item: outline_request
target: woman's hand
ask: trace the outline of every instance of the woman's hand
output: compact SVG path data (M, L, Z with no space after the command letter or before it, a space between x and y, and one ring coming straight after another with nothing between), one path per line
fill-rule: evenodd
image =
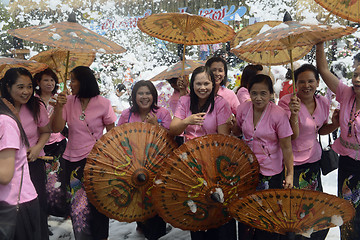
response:
M153 125L158 125L158 120L155 114L151 112L149 112L146 116L145 121L148 123L155 124Z
M285 178L285 180L283 180L283 185L284 189L288 189L293 188L293 175L287 175Z
M59 93L57 97L56 98L56 102L55 106L57 107L61 107L61 108L66 104L67 100L67 95L65 91L64 91L60 93Z
M38 157L40 153L41 149L41 148L36 145L32 147L30 147L27 151L27 158L29 162L35 162Z
M193 114L185 119L187 125L200 125L200 127L203 123L204 122L206 113L196 113L198 114Z
M289 108L291 112L291 114L298 115L299 111L300 111L301 101L296 95L293 95L290 100L289 104Z

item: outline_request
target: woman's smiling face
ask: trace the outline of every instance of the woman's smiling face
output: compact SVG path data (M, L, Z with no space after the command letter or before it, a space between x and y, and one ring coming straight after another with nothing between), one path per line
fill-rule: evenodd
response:
M32 82L29 76L21 75L17 78L17 79L15 83L10 87L8 87L8 90L12 99L13 99L15 108L16 107L20 107L22 104L26 104L29 100L33 93L34 92Z
M212 92L213 84L211 80L210 81L210 77L206 72L202 72L202 73L197 74L194 80L194 91L196 95L197 95L199 99L207 99L211 93Z
M153 102L153 96L151 93L150 89L146 86L141 86L136 93L136 102L139 107L140 110L150 110L150 108Z

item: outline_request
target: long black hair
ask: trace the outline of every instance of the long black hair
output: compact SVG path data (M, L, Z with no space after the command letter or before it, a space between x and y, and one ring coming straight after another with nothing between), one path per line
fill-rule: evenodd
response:
M204 66L200 66L193 71L190 82L190 109L193 115L194 114L202 112L207 112L207 111L210 105L210 113L213 111L215 103L215 78L213 73L211 72L209 67ZM194 85L195 77L199 74L204 72L208 75L213 85L212 90L204 105L199 108L198 103L199 103L199 99L194 90Z
M70 73L73 74L74 78L80 82L80 86L79 91L76 97L81 98L91 98L96 96L100 94L100 90L95 76L93 72L89 67L83 66L78 66L73 69Z
M43 104L40 100L39 98L34 96L34 90L36 86L36 82L33 78L31 74L27 69L20 67L18 68L12 68L6 71L5 75L4 76L1 80L1 93L3 98L4 98L14 105L14 101L8 89L12 87L20 76L26 76L30 78L32 83L32 86L33 90L30 98L26 104L27 107L30 111L36 123L38 122L38 120L40 112L40 104Z
M52 95L56 94L56 93L58 89L58 85L59 81L57 76L49 67L41 72L37 73L34 75L34 79L36 82L39 89L35 88L35 92L40 96L41 96L41 88L40 90L39 84L41 80L44 75L48 75L48 76L52 77L55 82L55 86L53 90L52 91Z
M131 106L130 111L134 113L139 113L140 110L138 105L136 101L136 95L139 89L139 88L144 86L148 87L153 98L153 101L150 107L150 111L157 112L155 111L160 108L157 106L158 98L158 94L156 89L154 85L151 81L145 80L141 80L137 82L134 84L131 95Z
M23 144L27 147L29 147L29 144L28 139L24 130L22 126L22 125L19 120L11 110L4 102L3 98L0 98L0 115L5 115L10 117L15 120L18 126L20 133L21 140L22 144Z

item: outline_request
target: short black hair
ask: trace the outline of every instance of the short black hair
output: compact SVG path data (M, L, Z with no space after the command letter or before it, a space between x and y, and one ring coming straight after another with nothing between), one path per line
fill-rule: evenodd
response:
M261 83L264 82L268 87L269 92L272 94L274 93L273 84L272 80L271 79L268 75L260 74L258 74L256 75L250 79L248 86L249 93L250 92L253 85L257 83Z
M53 78L55 82L55 86L52 92L52 95L56 94L57 91L59 87L58 86L59 81L57 76L53 70L50 69L52 68L48 68L40 72L35 74L34 77L35 82L36 81L38 87L40 85L38 84L41 80L43 76L43 75L47 75L52 77ZM41 93L41 89L39 88L40 89L35 88L35 91L40 97Z
M77 79L80 83L80 88L78 93L75 97L82 98L91 98L96 96L100 94L100 92L98 84L95 76L93 72L89 67L83 66L77 66L79 67L75 67L70 73L75 77L76 81Z
M358 53L354 56L354 60L358 60L356 61L360 62L360 52Z
M157 112L155 111L160 108L157 106L158 98L158 94L156 89L154 85L151 81L147 80L141 80L137 82L136 82L132 89L131 97L131 101L132 107L131 105L130 111L135 113L139 113L139 107L136 101L136 95L140 87L144 86L148 87L153 98L153 101L150 107L151 111Z
M314 75L316 80L319 80L320 78L319 73L316 67L311 64L305 64L301 65L297 70L294 71L295 84L296 83L298 78L299 74L304 72L309 71L313 72Z
M228 77L227 73L228 71L227 64L226 60L225 60L221 57L215 56L217 57L213 57L207 60L207 63L206 61L205 66L209 68L210 70L211 65L215 62L222 62L224 66L224 70L225 74L223 81L219 84L222 85L226 85L227 79L227 75Z
M122 83L119 83L116 87L116 91L117 89L120 93L122 90L126 90L126 86Z

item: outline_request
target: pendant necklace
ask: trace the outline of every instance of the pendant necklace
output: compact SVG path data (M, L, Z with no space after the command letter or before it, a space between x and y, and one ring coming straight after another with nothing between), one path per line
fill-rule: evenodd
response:
M82 100L80 100L82 111L82 112L79 117L80 120L83 121L85 120L86 114L85 116L85 111L87 104L84 109L83 104L81 101Z
M360 111L356 112L354 115L353 119L351 119L353 114L356 98L355 98L351 109L350 116L348 124L348 137L352 137L352 125L356 119L357 117L360 113Z

